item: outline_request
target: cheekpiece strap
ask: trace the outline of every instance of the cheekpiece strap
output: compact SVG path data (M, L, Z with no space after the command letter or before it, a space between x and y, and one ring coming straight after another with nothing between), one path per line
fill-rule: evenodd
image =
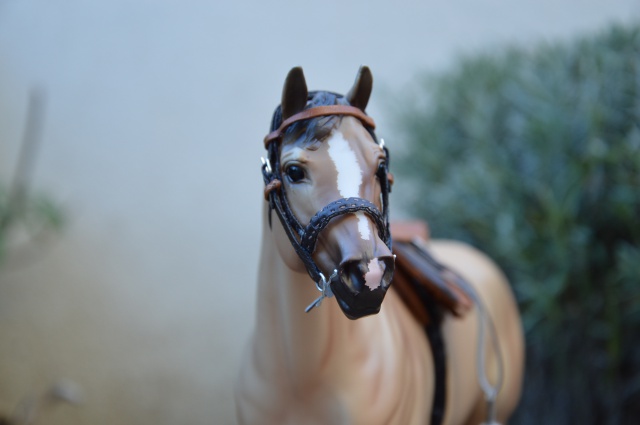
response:
M347 105L328 105L324 106L319 106L308 109L293 115L287 119L283 121L279 128L267 135L263 141L266 148L270 142L280 139L284 131L291 125L296 122L322 116L337 115L345 115L354 117L358 119L364 124L372 129L375 129L375 123L373 119L367 115L359 108Z

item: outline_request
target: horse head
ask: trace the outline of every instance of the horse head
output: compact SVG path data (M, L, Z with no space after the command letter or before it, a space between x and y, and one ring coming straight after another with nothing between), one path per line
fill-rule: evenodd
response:
M279 225L274 229L275 243L280 254L289 267L298 271L307 271L323 294L310 308L319 304L324 297L335 295L339 305L346 316L355 319L378 312L392 278L394 267L388 223L388 194L390 186L388 167L388 151L376 140L373 121L364 112L372 90L372 77L368 67L362 67L353 86L346 96L324 91L308 92L302 68L293 68L288 75L284 86L281 105L275 111L270 134L264 139L270 157L263 167L266 187L265 194L272 208L279 216Z

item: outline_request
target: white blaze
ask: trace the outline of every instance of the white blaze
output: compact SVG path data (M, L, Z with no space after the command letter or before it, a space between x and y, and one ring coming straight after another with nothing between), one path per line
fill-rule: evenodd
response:
M362 183L363 172L357 160L357 156L347 141L340 132L335 131L327 142L329 155L334 164L337 171L337 187L340 194L343 198L356 197L360 197L360 187ZM354 214L358 219L358 230L363 240L370 240L370 232L367 219L364 213L360 211Z
M382 278L384 273L385 267L384 263L381 263L376 257L369 262L368 266L368 270L364 277L366 286L373 290L381 286L382 282Z

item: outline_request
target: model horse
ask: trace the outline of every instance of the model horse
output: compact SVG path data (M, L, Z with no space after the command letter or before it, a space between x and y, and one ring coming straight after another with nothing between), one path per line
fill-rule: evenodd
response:
M326 91L308 92L302 69L293 68L286 79L281 104L273 115L271 133L264 139L268 154L262 169L265 183L261 261L259 266L256 323L236 389L237 416L239 424L386 424L409 425L477 423L507 420L519 400L523 369L523 341L521 325L514 298L502 273L487 257L467 245L450 241L429 241L424 227L395 227L388 224L389 193L393 179L389 169L389 152L374 132L375 122L364 113L373 87L370 69L363 66L346 97Z

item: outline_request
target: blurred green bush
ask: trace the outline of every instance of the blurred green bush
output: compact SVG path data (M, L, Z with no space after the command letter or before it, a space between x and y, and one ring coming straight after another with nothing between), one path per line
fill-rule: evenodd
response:
M7 184L0 180L0 271L2 271L9 250L16 250L38 242L40 237L53 231L58 231L64 226L64 215L60 208L56 205L45 195L31 193L30 186L33 171L35 167L35 160L41 137L41 132L44 116L45 92L40 88L33 88L30 94L24 133L11 183Z
M494 258L509 276L520 305L527 338L527 372L523 397L514 424L637 424L640 419L640 26L615 26L602 33L567 44L545 45L531 49L519 48L463 59L448 74L426 77L403 98L396 122L406 145L393 168L412 186L411 211L428 220L435 236L462 239L480 248Z
M26 243L36 243L39 237L53 231L59 231L64 225L64 215L60 208L44 195L26 196L22 199L10 196L10 192L0 181L0 272L3 268L5 259L10 248L22 247Z

